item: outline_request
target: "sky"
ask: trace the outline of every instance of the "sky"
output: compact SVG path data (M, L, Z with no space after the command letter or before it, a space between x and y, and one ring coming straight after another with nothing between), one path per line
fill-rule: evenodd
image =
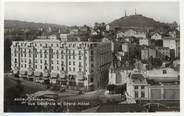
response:
M175 21L179 23L179 3L177 2L5 2L5 12L4 14L6 19L18 20L36 22L47 23L51 23L71 26L76 25L81 26L86 24L91 26L96 22L102 22L109 23L114 20L124 16L125 14L125 9L127 13L127 15L131 15L135 14L135 8L137 14L141 14L144 16L152 18L156 20L157 21L169 23Z

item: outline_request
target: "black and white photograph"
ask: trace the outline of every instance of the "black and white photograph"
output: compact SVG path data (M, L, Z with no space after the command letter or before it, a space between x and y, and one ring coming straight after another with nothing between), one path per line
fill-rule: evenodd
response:
M180 1L153 1L149 2L145 1L135 1L131 2L125 1L108 2L103 1L99 2L72 2L52 1L46 2L42 1L38 2L29 0L31 1L4 1L4 8L4 73L2 79L4 84L3 107L4 113L127 113L174 112L178 113L181 111L180 104L180 73Z

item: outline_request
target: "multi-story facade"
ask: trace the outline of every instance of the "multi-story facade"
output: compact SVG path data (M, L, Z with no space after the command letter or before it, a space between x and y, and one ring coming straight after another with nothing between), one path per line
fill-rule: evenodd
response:
M141 50L141 59L143 60L147 60L152 56L154 59L156 56L156 50L153 48L144 46Z
M172 38L164 38L163 41L163 47L167 47L172 50L173 50L174 53L172 54L174 54L173 57L177 57L177 53L178 51L177 50L176 39ZM176 53L176 51L177 51L177 52Z
M150 46L151 44L150 40L146 38L142 38L144 39L139 39L139 45L143 45Z
M11 68L14 73L18 73L24 76L33 75L32 78L36 77L50 79L51 83L55 83L59 80L65 81L69 83L72 82L77 85L88 88L89 86L93 86L95 88L99 87L103 87L104 82L108 81L108 76L105 77L105 73L103 72L108 72L108 69L112 60L111 43L105 42L63 42L59 40L53 39L52 40L46 39L37 39L33 41L13 41L11 48Z
M129 76L128 75L127 84L127 91L128 95L135 99L136 100L147 100L148 98L148 84L145 78L144 74L141 73L136 71L136 70L132 72L131 72Z
M157 53L161 55L158 57L163 58L165 59L165 57L169 57L170 59L170 49L167 47L158 47L156 48L159 53Z

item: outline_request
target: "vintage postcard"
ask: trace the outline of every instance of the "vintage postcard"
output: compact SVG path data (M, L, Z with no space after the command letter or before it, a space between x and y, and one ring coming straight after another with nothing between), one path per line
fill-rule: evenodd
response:
M2 78L4 82L4 113L60 113L64 112L87 113L96 113L100 112L107 113L125 113L140 112L144 113L157 112L180 112L180 16L180 2L174 1L154 1L150 2L142 1L127 2L129 1L103 2L59 2L13 1L6 1L4 4L4 78Z

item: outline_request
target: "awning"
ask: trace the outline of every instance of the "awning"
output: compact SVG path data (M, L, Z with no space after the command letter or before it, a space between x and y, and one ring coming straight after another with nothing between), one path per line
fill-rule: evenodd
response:
M38 77L39 75L40 77L42 73L37 71L33 73L35 74L34 75Z
M61 79L62 78L65 78L66 74L65 76L65 73L64 73L60 74Z
M89 86L93 86L94 84L93 83L89 83Z
M49 73L49 70L45 69L44 72L45 73Z
M23 70L22 71L21 69L20 74L25 75L27 72Z
M67 81L67 78L59 78L58 81L65 81L63 82Z
M48 72L44 72L43 75L44 77L48 77L49 75L49 73Z
M15 69L14 71L13 69L13 74L18 74L19 72L19 71Z
M59 74L57 73L51 73L51 78L58 78Z
M83 75L79 75L78 74L77 79L82 80L84 79L84 76Z
M28 70L28 75L33 75L33 70Z

